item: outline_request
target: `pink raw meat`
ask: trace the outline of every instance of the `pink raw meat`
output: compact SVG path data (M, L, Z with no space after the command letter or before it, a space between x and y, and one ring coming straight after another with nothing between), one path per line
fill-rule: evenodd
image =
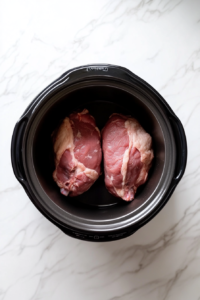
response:
M81 113L72 113L69 117L65 118L60 126L53 134L53 138L55 158L55 170L53 173L53 178L59 187L62 194L66 196L68 195L73 197L79 195L88 190L100 175L100 166L102 155L100 140L100 133L96 125L95 120L85 108Z
M115 196L120 197L124 200L129 201L133 200L137 189L140 185L144 184L147 179L149 169L150 169L153 157L154 157L152 147L152 138L141 126L136 119L124 116L120 114L113 114L102 131L102 146L104 158L105 184L109 192Z

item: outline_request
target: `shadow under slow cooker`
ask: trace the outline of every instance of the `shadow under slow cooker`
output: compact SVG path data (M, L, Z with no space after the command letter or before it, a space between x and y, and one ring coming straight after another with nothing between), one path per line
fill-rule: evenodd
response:
M33 163L38 180L43 189L50 199L52 201L63 210L81 217L103 220L108 218L116 218L140 208L154 191L160 179L163 170L165 158L165 144L161 128L155 116L145 104L137 98L122 89L110 86L102 86L90 86L77 89L69 93L62 93L62 96L53 104L48 109L37 125L32 145ZM131 116L137 119L146 131L152 136L153 142L154 158L147 182L138 189L134 201L130 202L126 202L111 195L105 188L104 180L103 163L102 164L102 174L99 178L89 190L81 195L73 198L63 196L60 192L59 188L53 180L52 175L54 168L54 158L51 134L64 118L74 111L81 110L87 108L92 116L93 115L97 123L97 127L101 130L104 126L112 113L120 113Z

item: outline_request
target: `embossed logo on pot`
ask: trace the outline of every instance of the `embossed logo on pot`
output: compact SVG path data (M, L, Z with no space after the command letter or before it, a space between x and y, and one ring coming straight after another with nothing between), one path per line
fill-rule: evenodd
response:
M108 70L108 68L106 67L90 67L86 68L86 71L102 71L107 72Z

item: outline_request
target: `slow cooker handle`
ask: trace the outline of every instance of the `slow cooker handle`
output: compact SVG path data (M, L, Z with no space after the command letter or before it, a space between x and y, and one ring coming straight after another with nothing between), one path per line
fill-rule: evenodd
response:
M15 175L18 181L22 184L25 189L27 189L28 185L27 181L26 180L25 173L23 168L22 153L22 146L23 136L28 119L27 116L23 116L18 122L15 127L14 130L12 138L11 147L11 159L14 172Z
M177 117L177 116L172 113L171 112L170 117L171 123L174 130L175 136L175 141L178 151L176 152L180 153L180 156L178 157L177 158L178 161L176 165L175 174L178 174L174 177L174 181L176 182L176 184L179 182L183 175L185 170L187 159L187 143L185 133L182 125L180 121Z

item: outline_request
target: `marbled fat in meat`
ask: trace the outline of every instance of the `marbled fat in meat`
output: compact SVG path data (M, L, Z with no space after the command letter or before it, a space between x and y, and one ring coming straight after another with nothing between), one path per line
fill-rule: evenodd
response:
M76 196L81 194L89 189L99 176L101 171L100 166L102 155L100 140L100 133L96 125L95 120L86 109L79 113L72 113L69 117L65 118L60 126L53 134L53 138L55 158L55 170L53 173L53 178L59 187L62 194L72 196Z
M151 136L147 133L144 130L136 119L124 116L120 114L113 114L110 118L102 131L102 144L104 159L105 185L110 193L127 201L133 201L137 188L147 180L148 172L151 166L152 160L153 159L152 140Z

